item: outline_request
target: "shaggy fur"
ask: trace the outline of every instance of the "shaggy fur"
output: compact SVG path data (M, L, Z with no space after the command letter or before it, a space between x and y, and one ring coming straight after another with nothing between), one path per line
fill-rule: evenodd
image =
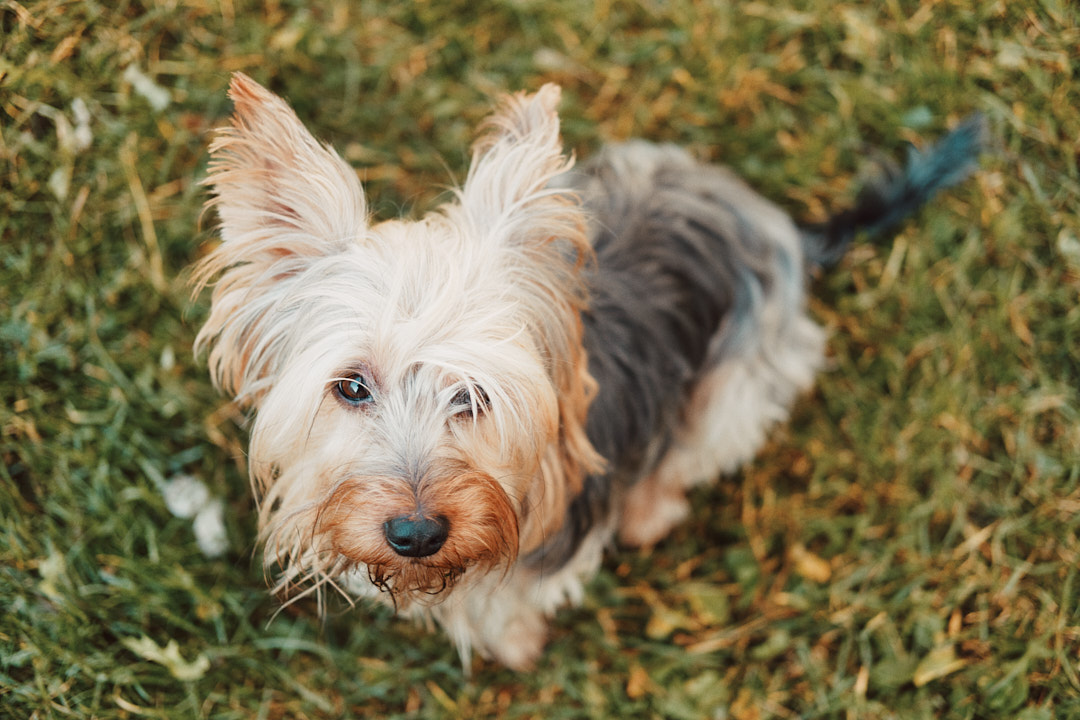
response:
M196 269L198 289L215 279L210 314L197 339L216 384L253 412L249 461L268 568L278 569L277 590L295 597L329 588L391 603L404 614L437 621L454 640L465 663L473 649L517 669L530 666L544 646L547 614L577 600L615 534L627 544L653 544L687 513L685 490L748 462L821 366L825 333L805 313L809 269L836 261L859 228L882 232L971 169L980 144L981 121L967 122L926 154L913 153L906 170L892 169L860 195L857 206L817 228L803 228L723 168L700 165L679 148L637 142L610 147L576 171L560 148L557 86L504 99L476 142L470 174L452 201L418 221L371 222L357 174L330 149L315 141L284 102L244 76L235 75L230 92L237 114L212 147L210 174L223 242Z

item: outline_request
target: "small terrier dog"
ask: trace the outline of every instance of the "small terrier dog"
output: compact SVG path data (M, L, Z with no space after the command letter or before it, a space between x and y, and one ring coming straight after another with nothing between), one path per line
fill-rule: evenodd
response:
M911 151L906 169L889 166L859 196L854 207L815 227L800 226L724 168L699 163L678 147L637 142L610 146L577 170L560 145L557 85L504 98L476 141L468 177L448 203L417 221L372 222L357 173L332 150L316 141L285 102L240 73L229 88L236 115L212 145L208 181L220 219L222 242L196 267L196 290L215 280L209 315L198 337L215 384L252 412L249 459L267 568L277 568L276 592L295 596L326 591L382 599L404 614L437 622L451 637L466 665L473 650L515 669L530 668L545 646L547 617L560 605L581 601L584 586L615 537L631 547L653 545L688 513L686 489L732 471L751 459L822 365L825 333L806 313L810 271L837 262L857 231L882 234L936 193L971 173L982 142L983 121L967 120L926 153Z

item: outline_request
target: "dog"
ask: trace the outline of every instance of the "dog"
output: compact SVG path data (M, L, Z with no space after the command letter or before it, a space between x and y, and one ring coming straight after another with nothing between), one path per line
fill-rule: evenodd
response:
M222 242L195 267L195 293L213 282L210 312L196 339L215 384L251 413L249 463L265 560L276 593L293 598L335 590L350 598L375 598L412 617L443 627L467 668L473 651L518 670L532 667L545 645L547 620L558 607L579 602L607 546L651 546L688 514L687 489L736 470L752 458L823 365L825 332L806 312L811 274L836 263L859 231L881 237L935 194L971 173L983 143L984 122L977 117L962 123L926 152L911 151L905 168L887 164L851 208L816 226L800 225L725 168L700 163L679 147L635 141L609 146L577 168L561 147L557 85L505 97L480 130L466 179L448 202L418 220L372 221L356 170L308 132L287 103L242 74L234 75L229 92L236 114L211 145L208 178Z

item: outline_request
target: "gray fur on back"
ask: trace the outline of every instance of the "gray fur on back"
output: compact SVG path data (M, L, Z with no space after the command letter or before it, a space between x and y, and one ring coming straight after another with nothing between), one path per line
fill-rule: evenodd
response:
M593 445L609 460L609 473L588 477L582 494L570 505L563 529L527 561L551 571L570 559L586 533L611 512L615 486L626 486L650 472L680 420L680 414L697 377L732 354L754 346L764 299L769 292L792 293L794 302L801 303L804 273L800 254L777 244L775 235L796 233L788 216L725 168L698 163L679 147L637 141L606 147L596 158L556 180L559 185L579 192L592 220L590 230L598 262L589 274L590 310L582 316L590 371L600 386L589 411L587 430Z

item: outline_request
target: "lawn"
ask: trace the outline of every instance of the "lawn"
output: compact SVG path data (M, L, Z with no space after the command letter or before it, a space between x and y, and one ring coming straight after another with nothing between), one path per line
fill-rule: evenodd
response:
M158 2L0 2L0 718L392 718L1067 718L1080 716L1080 10L1068 0L849 0L582 2L571 0L347 2L169 0ZM209 382L204 361L190 352L208 298L191 299L186 268L213 247L216 218L203 210L208 143L231 112L225 93L231 71L244 71L290 100L303 120L358 168L379 218L422 213L465 173L471 133L498 93L561 83L564 141L582 157L607 140L638 136L685 145L700 157L727 163L799 218L816 220L845 203L875 149L901 157L907 144L925 145L973 110L986 114L994 136L977 175L938 199L888 243L856 245L837 269L816 280L812 313L831 330L828 368L757 461L694 495L694 517L651 552L614 549L581 606L558 614L549 649L534 673L516 674L477 659L466 676L447 640L377 609L299 602L283 610L266 590L244 460L244 418ZM196 477L223 506L228 548L212 558L201 552L191 520L170 513L161 489L178 474Z

